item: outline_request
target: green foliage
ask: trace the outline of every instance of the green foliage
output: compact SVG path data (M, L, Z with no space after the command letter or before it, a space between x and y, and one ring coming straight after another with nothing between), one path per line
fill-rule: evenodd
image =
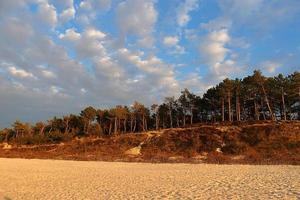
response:
M193 126L194 123L202 122L209 123L215 123L219 121L229 121L235 123L242 121L257 120L291 120L300 119L300 73L296 72L287 76L280 74L274 77L265 77L260 71L255 70L252 75L239 79L232 80L228 78L225 79L214 87L209 88L202 97L198 96L187 89L183 90L178 98L172 97L166 97L162 104L153 104L151 111L143 104L135 101L130 107L119 105L109 109L96 109L90 106L81 111L79 115L74 115L64 116L61 118L55 117L47 121L47 123L39 122L32 126L17 120L10 129L1 130L0 141L16 141L21 138L22 142L27 144L41 142L57 142L65 140L66 136L95 136L118 134L129 132L139 132L146 131L150 129L157 129L175 127ZM259 144L263 137L250 130L245 130L246 134L242 136L245 143L249 144L253 146ZM235 148L242 149L241 144L234 143L230 143L225 151L231 152L231 149ZM207 138L203 138L204 144Z

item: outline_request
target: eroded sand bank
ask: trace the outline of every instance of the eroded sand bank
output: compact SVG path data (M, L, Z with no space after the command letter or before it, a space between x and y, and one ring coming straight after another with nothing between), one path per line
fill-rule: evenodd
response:
M270 166L226 165L188 164L161 164L94 162L68 161L42 160L6 159L0 159L0 199L300 199L300 166Z

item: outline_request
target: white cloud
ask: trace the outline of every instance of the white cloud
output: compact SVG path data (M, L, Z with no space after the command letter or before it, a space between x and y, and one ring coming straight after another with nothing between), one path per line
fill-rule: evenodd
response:
M81 36L80 33L77 33L74 28L70 28L72 29L67 29L64 34L60 34L59 37L60 39L74 41L80 39Z
M75 28L67 29L64 34L60 34L59 37L60 39L72 42L71 45L73 45L79 58L91 58L95 56L99 56L101 57L106 55L106 50L103 44L106 36L106 34L99 30L92 27L90 27L86 29L81 33L77 33L74 29Z
M99 56L101 57L106 55L106 50L103 44L104 41L102 40L104 39L106 35L102 32L93 28L89 28L82 33L82 38L75 43L75 48L78 54L79 58L90 58L95 56Z
M133 53L127 49L123 48L118 51L118 54L121 60L121 62L126 62L130 64L132 64L138 69L145 73L144 75L148 77L144 79L144 84L150 84L152 89L156 90L157 92L161 89L165 93L164 95L170 94L174 95L177 91L178 93L179 86L177 80L176 80L174 71L172 66L165 64L162 60L155 56L150 56L146 59L142 59L137 53Z
M209 87L209 82L204 80L203 79L200 75L200 74L196 72L192 72L188 74L187 74L181 82L181 88L187 88L192 91L199 95L204 93L207 87Z
M177 27L162 27L165 23L164 19L156 26L158 18L157 0L130 0L114 1L115 9L105 17L104 14L111 8L111 0L85 0L80 2L71 0L24 0L0 1L0 88L1 98L0 113L5 113L5 117L0 119L0 124L4 120L7 125L17 117L29 121L44 120L55 115L60 116L67 113L78 113L85 105L92 105L98 107L105 107L120 104L131 104L135 99L148 105L154 102L159 102L163 97L178 94L179 90L186 87L199 92L223 78L232 74L237 75L241 66L239 54L234 48L248 48L248 38L232 38L237 23L242 24L249 21L266 24L270 18L281 20L287 19L284 14L290 14L286 10L287 5L274 9L274 14L270 12L276 3L254 5L250 3L225 0L233 3L234 11L229 8L221 7L223 12L220 17L200 25L200 29L183 29L191 19L191 12L198 7L198 2L189 0L185 1L175 10ZM199 47L200 63L196 60L193 53L185 58L179 60L172 55L174 63L167 63L164 59L167 54L180 54L185 52L185 48L193 48L193 44ZM110 20L115 15L120 37L128 40L124 45L116 44L119 40L115 30L105 22L100 20ZM278 72L279 66L270 61L261 64L262 68L270 73ZM166 48L162 48L162 53L159 48L147 49L138 47L151 47L162 35L167 37L161 39ZM296 8L297 3L288 0L277 5L290 4ZM284 66L295 65L282 60L278 59ZM250 7L242 17L244 7L237 4ZM31 5L37 5L37 11L31 10ZM187 44L185 40L181 41L183 37L192 41ZM292 57L285 56L288 61ZM186 75L181 71L190 72ZM194 70L193 65L199 65ZM71 20L70 23L62 24ZM202 73L208 71L207 75Z
M41 1L38 6L38 13L39 19L43 20L45 22L51 26L51 27L55 27L55 26L57 22L57 17L56 8L52 5L47 3L49 2L46 1Z
M175 48L171 53L172 54L185 54L186 53L185 48L179 45L176 45Z
M25 1L23 0L1 0L0 3L0 16L3 15L3 16L9 14L10 12L11 11L17 8L19 8L25 6Z
M151 35L147 35L149 36L146 36L138 40L137 43L142 47L150 48L154 46L153 45L155 41L155 40Z
M143 1L139 0L127 0L119 4L116 10L117 16L117 21L119 29L120 29L121 37L124 38L129 34L138 35L142 40L147 37L147 42L152 42L151 35L153 33L155 24L158 16L158 14L154 6L154 0L147 0ZM151 43L146 45L151 46Z
M92 5L91 5L90 1L86 1L88 0L84 1L81 1L79 7L80 5L80 9L81 8L89 10L92 9Z
M177 44L179 41L178 37L176 36L166 36L168 37L164 37L163 41L164 45L169 46L169 47L177 45Z
M111 6L111 0L84 0L80 2L79 7L86 10L90 10L94 9L101 10L109 10Z
M220 81L225 78L232 76L234 71L235 76L236 75L243 71L243 65L237 63L238 55L233 52L226 46L230 43L231 39L227 29L219 29L221 30L216 30L208 33L205 37L202 38L200 42L199 49L200 56L204 63L208 66L209 72L205 78L211 83L213 79L216 82Z
M229 51L230 50L224 46L229 42L230 38L229 34L227 29L222 29L218 31L214 31L210 33L204 38L203 39L199 49L202 57L209 65L215 65L216 63L220 63L224 61L226 55Z
M232 20L229 18L225 16L223 16L209 21L206 23L201 23L200 26L203 30L204 29L208 31L211 31L223 29L230 29L232 26Z
M4 47L7 46L15 47L16 48L25 45L28 41L28 39L32 36L34 31L33 30L32 26L28 23L20 19L12 18L10 18L5 20L1 22L0 46ZM1 53L0 56L1 58Z
M42 70L42 75L47 78L56 78L56 76L52 71L46 70Z
M86 38L99 39L104 39L106 35L106 34L96 29L91 27L92 28L87 28L84 33L84 36L88 37Z
M165 36L163 40L163 44L168 47L171 48L171 47L175 49L169 53L173 54L184 54L185 52L185 48L179 45L178 46L179 38L176 36Z
M62 40L58 41L54 34L53 29L58 22L44 16L37 18L36 14L40 15L43 7L56 12L55 8L45 1L39 1L37 14L28 10L20 8L26 15L22 18L2 18L0 23L3 29L0 33L0 64L6 68L0 74L0 88L1 98L0 113L18 113L19 119L32 121L43 120L55 115L60 116L69 112L75 113L80 111L85 105L101 106L112 106L118 104L131 104L135 99L148 105L159 100L164 96L177 94L179 86L173 66L166 63L151 52L147 51L143 52L130 45L126 48L120 50L112 44L116 38L93 25L93 20L90 25L81 27L77 29L68 26L57 36ZM154 43L153 33L157 15L154 5L155 1L137 1L129 0L120 5L124 5L123 16L129 10L129 17L124 20L131 23L122 29L125 35L133 35L138 43L146 46ZM72 2L50 1L61 11L71 7ZM17 115L6 115L5 123L13 121ZM84 12L76 9L76 17ZM136 8L137 13L130 9L132 5ZM137 17L137 21L130 22L130 19ZM1 63L13 63L5 66ZM47 22L46 26L39 21ZM126 29L128 27L136 30Z
M177 22L180 27L184 26L189 22L191 18L189 14L189 12L190 12L198 8L198 0L185 0L184 2L179 5L177 12Z
M65 7L73 7L74 1L72 0L56 0L56 2L64 6Z
M100 59L95 59L94 62L98 75L104 76L112 80L115 80L124 78L126 76L125 73L124 69L115 61L111 58L107 56Z
M34 78L34 75L32 73L28 72L23 69L17 68L13 66L12 66L8 68L8 71L12 76L20 78Z
M59 21L63 23L68 21L70 21L68 20L74 19L75 15L76 12L74 7L72 5L72 7L65 9L60 15L60 17L59 15L61 21Z

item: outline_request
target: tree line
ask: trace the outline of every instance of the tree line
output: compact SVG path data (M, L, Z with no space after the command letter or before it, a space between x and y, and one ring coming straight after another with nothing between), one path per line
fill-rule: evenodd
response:
M118 105L109 109L97 109L90 106L81 111L79 115L70 115L59 118L55 117L45 122L39 122L33 125L17 121L11 127L0 130L0 141L7 141L28 138L27 144L35 139L39 142L55 142L67 137L71 138L75 136L94 135L94 136L141 132L149 130L154 130L177 127L184 127L189 126L195 123L208 123L256 120L300 120L300 72L295 72L286 76L280 74L274 77L265 77L259 70L255 70L252 75L239 79L232 80L227 78L215 86L210 88L204 93L202 97L192 93L188 89L184 89L180 94L178 98L173 97L166 97L161 104L153 104L149 108L139 102L135 102L130 106L126 106Z

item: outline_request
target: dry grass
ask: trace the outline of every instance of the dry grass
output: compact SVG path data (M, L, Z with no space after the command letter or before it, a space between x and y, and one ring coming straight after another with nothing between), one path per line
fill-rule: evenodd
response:
M198 124L190 128L180 128L168 129L160 131L150 131L145 133L117 135L109 137L93 138L86 137L81 139L76 138L59 144L27 145L17 145L11 144L10 148L7 148L8 144L4 144L0 149L0 157L36 158L51 159L92 160L117 161L156 162L187 162L228 163L269 164L300 164L300 122L274 122L266 121L264 122L259 122L206 125Z

